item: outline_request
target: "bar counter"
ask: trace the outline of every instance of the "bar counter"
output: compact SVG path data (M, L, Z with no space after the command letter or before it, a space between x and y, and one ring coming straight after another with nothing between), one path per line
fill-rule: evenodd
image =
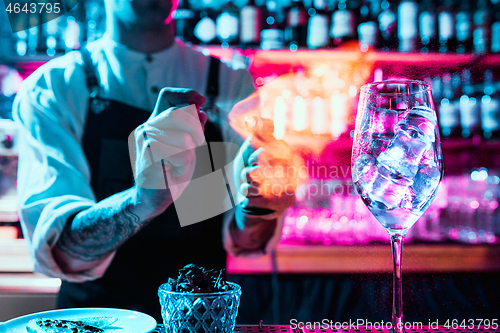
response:
M273 257L269 255L253 259L228 257L227 269L228 279L241 285L243 292L237 324L257 324L262 319L267 324L288 324L292 318L305 322L321 321L324 317L333 320L355 320L362 318L374 322L390 319L391 285L391 253L389 244L358 246L309 246L281 243L276 250L275 271L273 271ZM426 244L410 243L404 247L403 267L405 295L405 317L409 321L421 321L425 323L438 319L442 325L445 319L483 318L492 320L498 318L500 262L500 245L466 245L447 243ZM31 273L33 266L26 247L25 240L0 241L0 322L24 314L53 309L60 281ZM321 330L321 332L350 332L346 330ZM439 330L440 332L455 332L448 330ZM428 332L439 332L429 328ZM281 332L277 328L272 332Z
M358 246L330 246L312 245L308 246L297 244L279 244L276 251L277 272L288 274L327 273L392 273L392 264L390 244ZM403 273L472 272L483 272L500 271L500 245L475 245L434 243L424 244L414 244L410 243L404 246L403 267ZM272 260L271 255L257 258L240 258L228 257L227 270L229 274L250 274L254 273L265 274L272 273Z
M335 245L329 246L279 243L276 250L277 273L288 274L329 273L392 273L392 265L390 244L370 245L361 246ZM436 273L441 272L491 272L500 271L500 244L484 245L472 245L452 243L409 243L404 246L403 268L404 272ZM0 241L0 277L7 273L27 273L33 271L33 263L30 257L24 239ZM273 272L271 254L256 258L245 258L228 256L227 269L228 274L269 274ZM0 283L0 291L4 287Z
M367 333L373 333L377 332L386 333L390 333L390 329L378 329L367 327L359 327L350 329L320 328L316 329L298 328L292 328L291 326L281 325L236 325L234 332L249 333L310 333L323 332L327 333L344 332ZM500 332L500 331L492 329L487 329L482 326L472 330L466 329L449 329L443 326L440 326L436 328L431 328L428 326L424 326L419 329L407 329L406 332L411 333L423 332L428 333L460 333L464 332L471 333L489 333ZM158 325L156 329L150 333L164 333L166 332L163 325Z
M264 295L270 296L275 290L266 287L266 283L258 285L243 279L255 277L268 282L273 271L273 259L270 255L260 258L248 259L228 257L227 271L244 289L235 332L248 333L338 333L342 332L371 333L390 333L388 327L380 328L381 319L390 320L390 307L386 304L390 296L391 251L388 244L361 246L309 246L281 243L276 250L276 271L280 273L281 285L279 295L282 313L278 320L282 325L264 325L260 327L254 313L265 313L264 323L274 322L272 301L266 300ZM24 240L1 240L0 245L0 300L4 301L1 320L7 320L16 316L50 309L60 284L59 279L51 279L31 272L33 266ZM440 280L440 276L467 273L482 274L497 274L500 270L500 245L423 244L411 243L404 248L404 272L409 280L415 281L410 275L423 273ZM371 283L385 287L367 288L368 284L359 283L359 292L348 294L352 302L359 304L358 295L367 303L374 303L379 309L370 313L375 319L367 318L374 326L356 326L356 318L365 318L358 316L359 310L348 305L345 311L352 313L351 324L343 326L349 319L338 322L333 318L339 318L339 313L327 309L336 309L329 303L328 298L343 299L335 296L337 291L327 287L324 279L333 280L342 290L346 283L342 277L352 275L353 281L361 275L371 276ZM446 327L442 316L429 317L416 313L415 306L423 300L411 298L413 302L406 302L405 317L413 324L419 322L422 326L406 329L407 333L425 332L430 333L500 332L500 329L481 325L475 319L473 328L459 327L464 317L458 317L458 324L451 326L454 317L448 317L450 321ZM311 281L304 283L292 284L290 279L297 276L305 276ZM430 288L419 292L425 293L446 293L446 290ZM312 289L321 289L315 294L310 295L311 282L321 285ZM154 333L165 333L163 327L159 324ZM374 290L379 290L385 300L378 299L379 295L372 294ZM441 308L448 308L452 302L437 304ZM8 308L16 307L23 312L15 313ZM327 318L331 326L325 326L322 318ZM439 319L439 326L428 326ZM256 285L260 287L253 292L252 288ZM290 318L298 318L293 324ZM311 302L312 297L316 300L316 304ZM300 284L304 285L303 290L299 289ZM467 287L473 290L474 284ZM367 313L366 308L360 313ZM491 320L499 318L483 318ZM470 325L467 318L465 324ZM311 327L307 324L320 326ZM343 312L340 317L345 318Z

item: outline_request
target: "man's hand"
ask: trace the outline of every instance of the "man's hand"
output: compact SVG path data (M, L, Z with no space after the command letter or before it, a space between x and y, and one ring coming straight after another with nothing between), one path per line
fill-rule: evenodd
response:
M250 215L258 216L262 219L266 219L270 220L278 217L290 206L295 202L295 190L297 185L297 181L294 168L291 173L289 169L293 154L290 148L285 142L280 140L268 143L262 147L255 149L252 144L252 137L248 137L242 146L234 165L233 174L238 191L237 193L239 205L243 211Z
M230 236L241 254L247 251L254 252L260 250L265 253L273 234L278 241L280 236L274 234L277 232L278 220L285 210L295 202L295 192L297 181L294 167L293 172L289 172L290 163L293 159L293 153L290 147L283 141L275 141L267 142L257 149L252 144L252 136L250 136L241 147L233 164L233 175L237 192L237 205L234 218L229 225ZM263 141L257 140L261 145Z
M131 162L133 166L138 199L156 215L164 211L182 192L193 173L195 162L194 149L204 142L203 128L207 119L206 113L198 110L205 101L205 98L193 90L176 88L163 88L160 93L154 109L148 120L136 129L134 133L130 135L129 142Z
M251 142L253 138L249 137L243 144L238 155L240 157L235 160L233 173L237 186L238 201L243 211L251 215L258 215L262 219L274 219L281 215L287 208L294 204L295 200L295 190L297 186L297 182L295 171L291 172L289 170L292 152L288 145L283 141L275 141L268 144L255 150Z
M200 110L201 105L202 105L206 102L206 98L195 91L191 89L184 88L180 88L164 87L160 92L154 109L149 119L156 117L162 112L172 107L177 107L185 105L195 105L198 111L198 116L203 127L207 120L207 114Z

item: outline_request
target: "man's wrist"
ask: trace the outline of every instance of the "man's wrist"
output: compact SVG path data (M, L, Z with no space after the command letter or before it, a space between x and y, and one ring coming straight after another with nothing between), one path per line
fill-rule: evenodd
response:
M141 217L145 220L156 217L161 214L173 203L173 199L170 190L160 190L144 189L136 185L132 189L132 203L135 207Z
M277 226L277 219L265 219L261 216L245 214L241 208L236 208L235 211L234 217L230 223L229 228L230 235L234 242L240 249L251 250L263 249L274 234Z

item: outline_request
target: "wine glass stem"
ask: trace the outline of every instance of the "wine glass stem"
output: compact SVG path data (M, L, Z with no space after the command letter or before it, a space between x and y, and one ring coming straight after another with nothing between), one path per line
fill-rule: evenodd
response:
M391 234L391 244L393 260L393 301L392 320L392 324L393 332L398 333L404 332L403 314L402 281L402 253L403 249L404 235L398 234Z

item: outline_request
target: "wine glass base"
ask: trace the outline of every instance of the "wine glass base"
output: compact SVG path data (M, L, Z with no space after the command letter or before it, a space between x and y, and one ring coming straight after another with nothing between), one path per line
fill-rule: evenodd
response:
M392 326L390 332L393 333L406 333L405 326L403 321L403 317L397 318L399 317L396 317L392 319Z

